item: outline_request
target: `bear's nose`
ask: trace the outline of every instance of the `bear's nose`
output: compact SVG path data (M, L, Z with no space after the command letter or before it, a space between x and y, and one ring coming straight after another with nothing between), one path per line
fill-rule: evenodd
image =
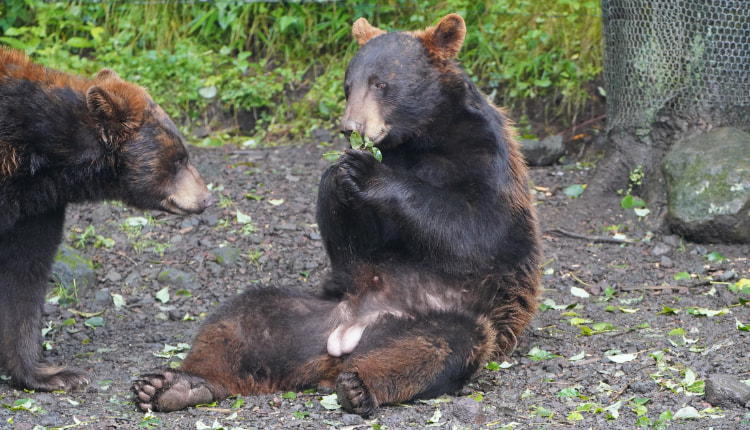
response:
M351 119L344 119L341 124L341 131L348 140L354 130L358 131L361 135L364 131L363 125Z

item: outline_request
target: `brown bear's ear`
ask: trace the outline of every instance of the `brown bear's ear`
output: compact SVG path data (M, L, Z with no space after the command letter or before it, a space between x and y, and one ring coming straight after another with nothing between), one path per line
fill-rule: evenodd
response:
M109 150L114 150L123 136L127 134L131 128L129 125L130 119L128 116L127 108L120 102L119 97L115 96L98 86L92 86L88 91L86 95L86 101L89 112L95 120L97 125L100 129L101 137Z
M354 22L352 30L352 34L357 41L360 47L368 41L373 38L388 32L379 28L373 26L364 18L359 18Z
M110 69L106 68L102 68L97 74L94 80L97 82L101 82L105 81L109 79L115 79L120 80L120 76L114 71Z
M444 60L455 58L461 48L465 38L466 30L465 22L461 16L457 14L449 14L442 18L436 26L428 28L420 35L424 42L425 46L432 57Z

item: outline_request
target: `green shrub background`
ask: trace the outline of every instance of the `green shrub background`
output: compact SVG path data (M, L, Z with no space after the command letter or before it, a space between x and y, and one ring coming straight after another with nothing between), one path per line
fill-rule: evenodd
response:
M211 122L216 109L230 116L242 110L254 112L259 118L253 133L265 144L297 138L317 127L334 128L344 108L342 83L345 66L357 48L350 34L352 22L360 16L387 30L420 29L434 24L444 15L455 11L465 18L469 32L459 57L476 82L496 102L523 116L527 109L544 107L546 115L571 118L583 109L592 95L585 90L601 74L602 58L601 16L599 2L567 0L465 0L431 1L394 0L369 3L342 1L273 2L221 0L209 1L70 1L10 0L0 4L0 44L23 50L40 63L69 72L90 76L103 67L112 68L125 78L141 85L187 130ZM204 144L225 142L223 138L204 139Z

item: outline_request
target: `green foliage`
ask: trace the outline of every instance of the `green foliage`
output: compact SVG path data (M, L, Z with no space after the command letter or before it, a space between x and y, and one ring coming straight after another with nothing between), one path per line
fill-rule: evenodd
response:
M468 31L464 47L459 55L477 84L500 104L524 110L527 103L543 97L551 115L579 113L590 96L583 88L602 72L600 2L580 0L507 0L493 1L451 0L390 0L373 3L337 2L248 2L236 0L218 0L210 2L164 1L128 2L49 2L38 0L9 0L0 5L0 43L20 49L45 65L90 77L102 67L112 68L125 78L146 87L158 104L185 126L211 125L211 112L248 113L254 118L254 130L243 130L248 134L258 134L268 144L284 138L301 135L316 127L334 127L342 113L344 103L341 85L346 64L358 47L351 37L352 21L361 16L386 29L418 29L433 24L446 13L457 12L466 19Z

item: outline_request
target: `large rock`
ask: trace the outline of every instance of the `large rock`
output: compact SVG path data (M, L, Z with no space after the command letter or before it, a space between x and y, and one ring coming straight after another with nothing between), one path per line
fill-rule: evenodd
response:
M664 159L661 166L666 181L668 200L668 221L673 231L691 240L703 242L750 242L750 135L739 130L730 128L720 128L708 133L677 142Z
M533 166L544 166L551 165L558 161L564 154L565 148L562 136L558 135L552 135L540 141L536 140L520 139L520 149L528 165Z

